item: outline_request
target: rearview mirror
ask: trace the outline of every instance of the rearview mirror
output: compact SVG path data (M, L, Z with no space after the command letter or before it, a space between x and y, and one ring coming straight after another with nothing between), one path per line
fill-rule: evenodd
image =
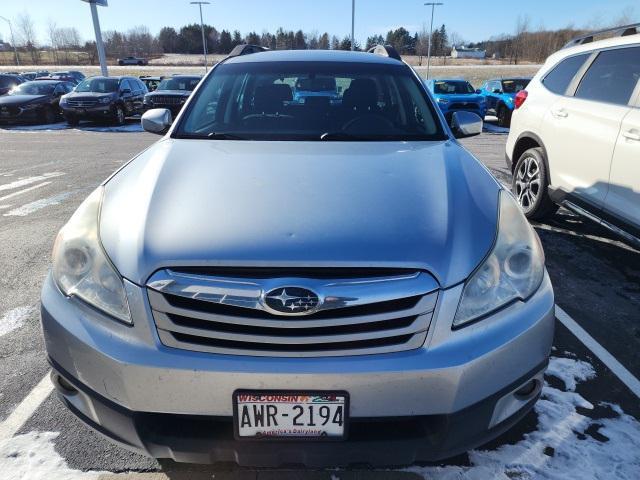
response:
M142 115L141 122L142 127L146 132L162 135L166 133L172 124L172 113L167 109L158 108L149 110Z
M453 133L456 138L465 138L478 135L482 133L483 125L482 119L475 113L463 111L453 112L451 117L450 126Z

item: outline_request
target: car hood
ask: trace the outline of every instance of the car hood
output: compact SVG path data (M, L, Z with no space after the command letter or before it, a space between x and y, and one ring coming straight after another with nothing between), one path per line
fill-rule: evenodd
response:
M147 93L147 95L152 97L156 95L160 95L165 96L169 95L182 96L188 96L192 93L191 91L181 90L159 90L157 89L152 92Z
M106 182L100 221L101 240L110 259L125 278L142 285L159 268L173 266L298 266L405 267L428 270L444 288L465 280L488 253L496 234L499 184L475 158L454 141L428 142L275 142L191 140L165 139L152 146Z
M448 100L451 102L457 102L478 103L484 101L484 99L481 95L475 94L438 94L434 96L437 98L443 98Z
M65 95L65 99L99 99L105 97L114 97L117 92L75 92L75 91Z
M44 95L6 95L1 97L0 98L0 106L14 106L23 105L31 103L36 103L42 101L48 100L50 96Z

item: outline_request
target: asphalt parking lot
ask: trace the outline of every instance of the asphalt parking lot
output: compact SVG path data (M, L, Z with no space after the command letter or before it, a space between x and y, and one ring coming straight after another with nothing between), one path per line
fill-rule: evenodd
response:
M84 125L79 129L68 129L62 124L34 129L0 129L0 363L0 479L161 478L232 478L387 479L398 478L459 479L602 478L640 479L640 389L636 383L640 373L640 253L601 228L562 209L549 223L535 225L545 247L547 267L554 285L558 308L555 344L542 399L524 421L491 444L440 465L417 465L399 470L338 470L320 472L291 469L256 472L230 465L200 467L164 461L160 463L116 447L77 421L59 402L46 379L48 368L40 335L38 306L40 287L49 267L50 252L56 233L90 191L133 156L159 138L141 131L136 121L116 130L97 125ZM510 183L510 172L504 163L505 130L489 124L482 135L462 142L504 183Z

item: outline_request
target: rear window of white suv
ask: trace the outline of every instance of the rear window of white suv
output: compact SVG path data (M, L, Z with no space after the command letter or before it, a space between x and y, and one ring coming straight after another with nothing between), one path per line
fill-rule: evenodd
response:
M542 82L551 92L561 95L565 95L570 84L574 77L591 53L587 53L566 58L553 68L544 78Z

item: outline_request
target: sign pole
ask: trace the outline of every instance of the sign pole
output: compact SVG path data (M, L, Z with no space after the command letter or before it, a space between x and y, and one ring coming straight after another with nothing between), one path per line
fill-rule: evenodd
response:
M90 4L91 11L95 35L97 51L101 69L101 74L104 76L108 76L106 57L104 46L102 38L97 8L98 5L106 7L108 5L108 0L81 0Z

